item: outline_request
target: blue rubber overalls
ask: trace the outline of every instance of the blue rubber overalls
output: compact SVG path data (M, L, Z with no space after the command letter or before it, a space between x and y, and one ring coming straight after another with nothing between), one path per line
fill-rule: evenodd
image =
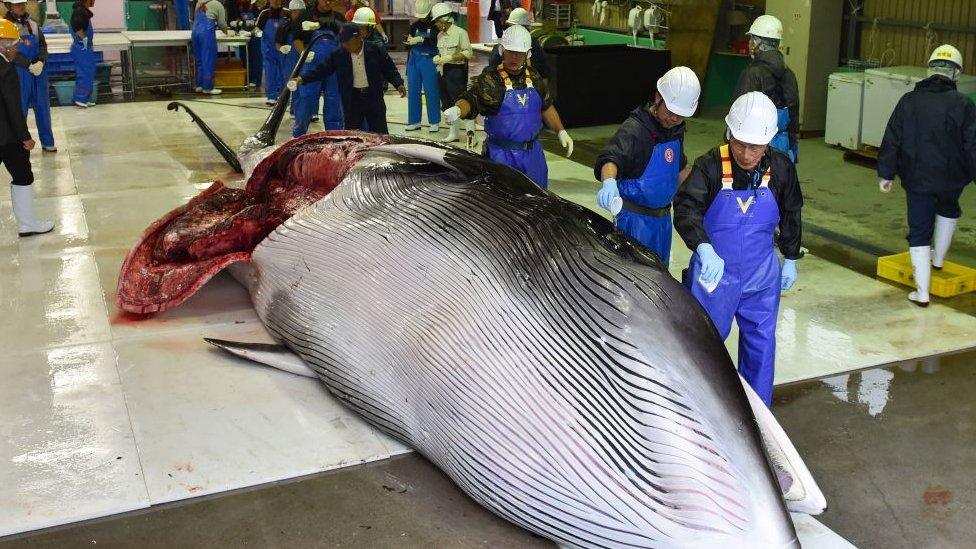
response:
M671 202L677 190L682 145L680 140L676 139L670 141L657 143L652 150L651 156L641 176L636 179L622 179L618 181L619 193L624 202L623 208L617 215L615 221L617 228L657 254L667 267L669 263L672 235Z
M437 46L421 43L411 47L408 57L406 68L408 99L408 125L420 124L422 112L422 92L426 97L427 115L429 124L436 125L441 122L441 113L438 75L432 58L439 53ZM438 31L432 26L425 30L417 29L413 36L428 39Z
M284 56L282 67L284 78L282 82L282 89L291 77L291 76L298 62L300 55L298 49L294 47L295 38L293 33L289 32L286 37L285 45L291 46L290 52ZM294 117L297 98L297 93L291 94L291 102L289 106L289 111Z
M485 117L485 130L487 134L486 151L488 157L497 162L511 167L521 172L542 188L548 188L548 169L543 149L538 137L543 125L542 116L542 99L526 74L526 89L514 89L507 73L499 65L499 72L506 86L505 95L498 112L494 115Z
M190 30L189 11L190 11L189 4L189 0L174 0L176 15L176 21L178 30Z
M249 8L241 11L241 20L245 23L244 27L251 35L246 52L239 52L248 54L248 83L256 87L260 86L262 81L263 65L263 60L261 39L254 35L257 14L254 10Z
M778 132L773 138L769 145L774 148L788 155L793 162L796 162L797 156L797 151L795 146L791 146L788 130L791 120L788 108L784 107L777 110L777 119Z
M73 42L69 52L75 65L76 79L73 101L86 104L91 102L96 68L96 58L93 48L93 28L90 19L86 29L86 41L79 39L76 33L72 33Z
M27 67L22 67L18 65L17 69L20 85L22 108L26 118L29 108L33 108L37 127L42 147L54 147L54 140L51 123L50 100L48 88L48 78L46 69L38 76L34 76ZM26 19L18 23L21 35L21 40L18 46L19 53L32 63L39 60L40 52L40 45L39 30L34 22Z
M740 329L738 363L738 370L767 405L771 405L775 362L775 336L780 296L780 263L774 248L774 235L780 220L778 204L769 187L770 173L768 169L761 177L756 173L752 189L734 191L731 160L727 144L721 148L723 177L723 185L704 216L704 227L716 252L725 262L724 276L710 294L698 280L701 268L697 254L693 254L689 267L689 275L685 282L707 313L723 340L729 335L734 317Z
M265 92L267 100L275 101L285 85L287 77L285 72L286 56L280 52L275 41L278 30L285 21L284 17L271 17L269 13L262 30L261 46L264 69ZM284 14L283 9L280 13Z
M311 120L316 113L320 97L324 96L322 117L325 130L335 130L344 128L344 118L337 76L333 74L324 81L318 81L301 84L296 92L294 101L295 115L293 130L293 137L299 137L306 134ZM329 29L320 29L312 32L312 40L321 35L324 36L313 44L312 51L314 55L313 62L308 62L302 67L300 76L308 75L318 63L322 63L340 47L334 32Z
M216 66L217 47L216 36L216 21L207 17L205 8L206 2L201 2L194 18L191 36L192 48L196 66L196 87L202 88L205 92L213 89Z

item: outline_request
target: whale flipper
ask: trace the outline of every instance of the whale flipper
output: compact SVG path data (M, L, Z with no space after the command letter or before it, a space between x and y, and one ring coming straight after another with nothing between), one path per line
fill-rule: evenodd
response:
M237 342L208 338L203 338L207 343L237 356L297 375L318 379L318 375L297 355L283 345L257 343Z

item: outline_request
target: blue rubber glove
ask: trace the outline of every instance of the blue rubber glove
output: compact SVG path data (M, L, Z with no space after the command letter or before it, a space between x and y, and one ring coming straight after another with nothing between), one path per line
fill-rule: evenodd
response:
M781 277L781 289L785 291L789 290L797 280L798 274L797 268L795 260L785 259L782 266Z
M599 206L605 209L609 210L612 199L620 197L616 179L612 178L608 178L603 181L603 187L597 194L597 201Z
M724 274L725 261L718 255L710 243L701 243L696 249L701 265L700 277L704 282L709 284L718 283L722 278Z

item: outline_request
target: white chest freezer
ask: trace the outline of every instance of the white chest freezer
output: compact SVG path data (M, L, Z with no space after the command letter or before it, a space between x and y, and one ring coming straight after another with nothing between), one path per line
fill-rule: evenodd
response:
M836 145L853 150L860 148L861 144L861 125L865 74L858 72L845 72L831 74L828 79L827 106L825 134L825 143Z
M861 132L861 138L864 144L879 147L883 138L884 132L891 114L901 97L906 93L914 89L915 84L928 77L926 67L899 66L865 70L864 93ZM960 92L968 95L976 92L976 77L962 74L956 86Z

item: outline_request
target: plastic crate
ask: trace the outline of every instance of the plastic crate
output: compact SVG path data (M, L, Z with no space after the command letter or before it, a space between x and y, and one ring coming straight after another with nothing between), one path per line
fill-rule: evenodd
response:
M942 270L932 270L930 286L930 293L935 296L947 298L968 293L976 290L976 269L946 261ZM911 287L915 286L911 263L910 254L906 252L901 254L879 257L877 265L877 276L894 281Z
M74 105L74 98L75 80L68 80L66 81L56 81L51 83L54 88L60 106L69 106ZM93 103L97 101L99 82L94 80L93 85L93 92L90 99Z

